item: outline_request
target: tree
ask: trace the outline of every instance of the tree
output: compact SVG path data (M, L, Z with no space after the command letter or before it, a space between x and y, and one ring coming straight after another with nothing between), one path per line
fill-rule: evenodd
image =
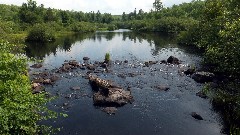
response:
M127 20L127 16L126 16L125 12L123 12L122 17L122 21L126 21Z
M23 3L20 9L19 13L19 17L22 22L25 23L33 24L42 22L43 20L43 14L44 6L42 5L38 7L36 2L31 0L28 0L28 3Z
M96 22L101 23L102 19L102 17L100 11L98 10L96 14Z
M51 8L48 8L45 14L44 19L45 22L49 22L56 21L56 16Z
M153 2L153 8L156 9L154 10L158 12L159 11L163 9L163 6L161 0L155 0L154 4Z

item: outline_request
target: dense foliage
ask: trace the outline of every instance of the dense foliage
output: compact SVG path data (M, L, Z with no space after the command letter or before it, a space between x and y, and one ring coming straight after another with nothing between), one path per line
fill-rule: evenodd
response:
M54 116L55 114L47 109L46 110L45 104L48 100L46 99L44 94L39 94L33 95L31 91L31 87L29 79L26 68L27 60L24 56L17 56L10 53L10 51L16 46L2 40L0 42L0 102L0 118L1 116L0 123L0 134L36 134L40 131L40 127L41 126L37 125L37 121L49 118Z
M50 42L55 41L56 38L53 31L48 27L46 25L36 24L36 26L35 24L29 32L27 36L26 41L31 42Z
M239 61L240 56L239 51L240 53L240 39L239 41L240 33L240 19L239 21L240 16L239 11L240 13L239 5L240 7L240 2L236 0L229 1L227 0L206 0L203 13L201 16L202 18L199 24L185 32L180 35L180 42L197 45L199 47L205 48L205 62L211 65L215 72L221 72L233 76L237 77L240 72L240 59Z

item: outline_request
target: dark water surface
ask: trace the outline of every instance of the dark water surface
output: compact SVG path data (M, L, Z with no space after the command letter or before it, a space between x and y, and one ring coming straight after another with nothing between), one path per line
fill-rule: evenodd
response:
M123 30L119 30L114 32L99 32L92 34L66 36L52 45L29 45L25 53L30 57L38 58L43 60L43 66L40 70L32 69L32 73L38 71L47 71L55 74L61 77L53 86L46 86L46 90L54 96L59 96L57 99L48 104L50 109L68 114L68 118L60 118L55 120L51 120L43 123L56 127L60 127L61 131L56 134L103 135L198 135L216 135L220 134L222 126L219 116L213 111L209 100L195 96L204 86L198 83L181 73L182 70L187 68L188 64L198 66L201 60L201 56L197 52L197 50L176 45L174 39L169 36L158 34L139 34ZM101 107L93 106L92 91L87 79L83 78L89 70L76 69L66 73L55 73L56 68L58 68L63 64L65 60L76 60L83 64L82 58L86 56L90 58L90 63L104 60L104 56L108 51L111 55L112 65L110 68L112 72L95 72L100 78L112 80L117 83L125 89L130 88L135 101L132 103L119 108L115 115L109 115L101 111ZM182 60L182 65L171 65L159 64L161 60L166 59L172 55ZM204 120L200 121L190 116L191 112L196 112L202 116ZM147 67L143 66L145 61L159 61L157 64ZM167 91L159 91L155 86L164 85L171 88ZM74 86L78 86L82 89L75 91L69 89ZM128 63L121 62L128 59ZM104 71L98 67L97 71ZM66 106L62 105L67 102Z

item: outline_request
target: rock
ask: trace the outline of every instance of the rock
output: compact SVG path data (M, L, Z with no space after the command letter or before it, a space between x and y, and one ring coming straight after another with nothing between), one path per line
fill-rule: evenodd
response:
M91 70L95 70L95 66L91 64L89 64L88 66L87 64L87 69Z
M198 96L205 99L207 98L207 95L201 91L197 93L196 92L196 96Z
M69 103L63 103L64 108L65 107L69 105Z
M166 60L162 60L161 59L160 64L167 64L167 61Z
M150 63L149 65L149 62L144 62L144 65L147 67L149 67Z
M75 60L71 60L67 63L70 65L75 67L79 67L80 66L78 62Z
M40 75L38 76L45 77L49 76L49 73L45 71L38 74Z
M189 75L191 75L195 73L195 68L191 68L187 69L185 72L184 70L184 74Z
M41 78L36 78L31 81L34 83L43 83L44 81L44 79L40 77Z
M213 73L207 72L201 71L203 72L197 72L192 75L192 77L195 81L199 83L212 82L214 78L215 75Z
M179 59L173 56L171 56L167 59L167 63L174 64L180 64L180 63Z
M126 91L120 87L115 85L110 81L101 79L95 76L89 75L89 81L92 87L95 92L93 96L93 99L94 105L103 106L111 105L112 106L122 106L128 103L131 103L133 99L133 98L130 91Z
M124 63L128 63L128 60L124 60Z
M35 87L32 91L33 94L37 94L42 92L46 90L45 89L43 86L39 85L40 86Z
M109 88L108 91L109 91L107 95L106 93L100 91L94 94L93 97L94 105L104 106L108 105L115 106L122 106L128 103L131 103L132 99L131 93L130 91L126 91L122 89L116 88Z
M149 64L152 65L157 64L158 61L149 61Z
M116 59L115 64L119 64L118 65L122 63L121 61L117 60Z
M70 88L72 90L80 90L80 87L79 86L75 86Z
M68 71L74 67L74 66L68 64L70 63L65 63L61 66L63 67L60 67L59 71L67 72Z
M51 80L49 79L45 79L43 82L43 84L52 84Z
M32 86L32 89L34 89L39 86L40 86L40 83L34 83L30 86Z
M135 73L128 73L127 76L130 77L134 77L138 75Z
M88 57L83 57L84 62L85 61L90 60L90 58Z
M111 115L116 113L117 109L116 107L105 107L107 108L103 108L102 111L107 113L107 114Z
M59 78L59 77L55 75L51 76L49 79L52 81L50 82L54 82L60 79Z
M154 87L161 91L168 91L170 88L167 86L163 85L159 85L159 86Z
M33 65L29 67L33 68L41 68L43 65L39 63L35 64L33 64Z
M200 115L195 112L192 112L191 115L192 117L198 120L203 120L203 119Z
M106 63L102 63L100 67L105 68L107 68L108 64Z
M126 79L126 76L123 74L118 74L117 76L121 78Z

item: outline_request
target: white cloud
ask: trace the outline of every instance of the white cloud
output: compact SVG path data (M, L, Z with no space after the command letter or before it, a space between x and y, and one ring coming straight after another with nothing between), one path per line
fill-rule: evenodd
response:
M34 0L39 4L37 5L44 4L45 7L49 7L57 9L70 10L88 12L92 11L97 12L98 9L102 13L122 14L124 12L128 13L134 11L135 7L137 10L142 9L146 12L147 12L152 8L152 4L155 0ZM162 0L163 4L163 5L168 7L173 5L174 4L179 4L183 2L189 2L192 0ZM23 2L27 3L27 0L0 0L0 4L11 4L18 5L20 6Z

